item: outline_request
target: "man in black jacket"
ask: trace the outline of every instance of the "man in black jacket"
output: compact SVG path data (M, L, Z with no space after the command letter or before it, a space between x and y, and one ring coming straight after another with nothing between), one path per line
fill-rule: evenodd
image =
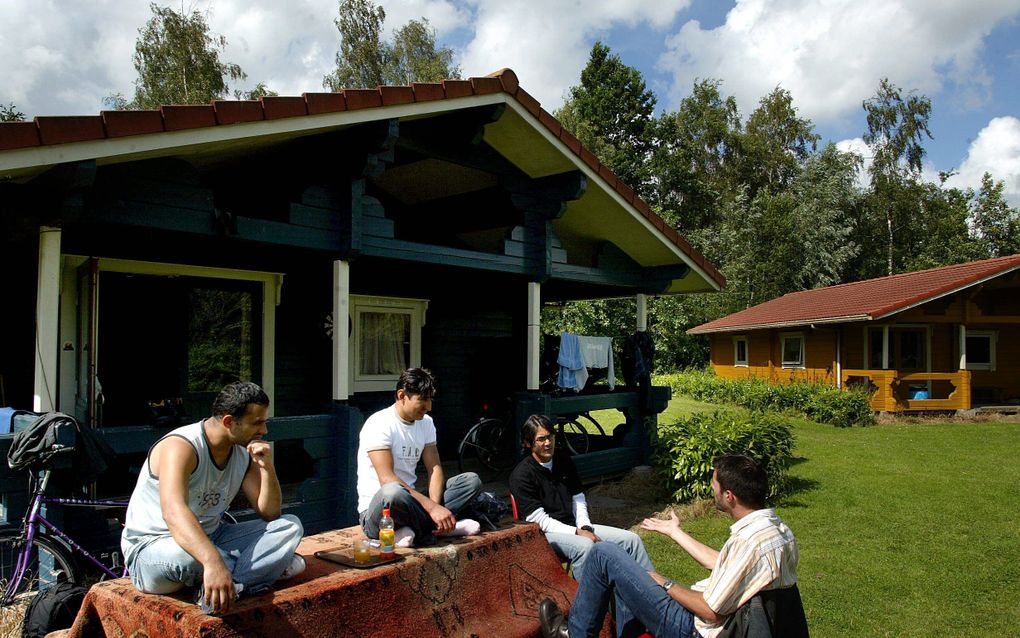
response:
M532 415L523 424L521 434L522 444L531 453L514 468L509 480L509 487L518 507L519 515L529 522L536 522L559 557L570 562L574 579L581 579L587 557L596 543L606 541L618 546L647 571L654 569L641 540L636 533L606 525L596 525L591 522L584 493L574 464L567 455L556 455L555 428L545 415Z

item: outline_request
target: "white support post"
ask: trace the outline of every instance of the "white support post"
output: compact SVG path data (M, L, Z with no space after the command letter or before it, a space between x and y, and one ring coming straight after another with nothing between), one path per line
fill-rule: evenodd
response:
M842 389L842 339L843 331L842 327L837 327L836 332L835 346L836 352L835 360L836 380L836 387Z
M350 266L348 261L338 260L334 262L333 273L333 306L332 310L333 322L333 368L332 383L334 400L348 400L350 392L350 357L349 348L350 284Z
M966 341L967 332L966 325L962 324L960 325L959 336L960 341L959 343L960 353L959 370L967 370L967 364Z
M541 284L536 282L528 282L527 319L527 340L528 344L527 359L527 390L539 390L540 384L540 354L539 350L541 307Z
M643 332L647 331L647 294L636 294L636 330L639 332Z
M40 230L36 320L34 389L33 411L41 412L57 410L59 340L60 273L61 229L43 226Z
M889 370L889 348L890 344L889 333L889 325L883 325L883 341L882 364L882 370Z

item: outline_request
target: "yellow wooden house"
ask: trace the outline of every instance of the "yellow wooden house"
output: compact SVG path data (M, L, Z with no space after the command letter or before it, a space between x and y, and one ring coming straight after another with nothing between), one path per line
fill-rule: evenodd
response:
M1020 254L792 293L688 330L690 334L710 335L712 367L720 377L736 379L756 376L780 383L802 380L827 383L842 387L864 387L872 393L871 406L877 411L965 410L990 406L1015 406L1020 402Z

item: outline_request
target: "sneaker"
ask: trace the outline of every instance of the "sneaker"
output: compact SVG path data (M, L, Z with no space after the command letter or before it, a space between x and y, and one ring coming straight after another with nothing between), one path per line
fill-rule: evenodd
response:
M281 575L278 580L287 580L300 574L306 569L306 562L302 555L295 553L290 564L287 567Z
M395 530L394 541L394 545L397 547L407 548L412 547L415 536L414 530L407 526L403 526Z
M208 615L218 615L218 612L215 612L211 606L205 603L204 598L204 585L199 585L196 590L194 601L200 608L202 612ZM244 590L244 585L235 581L234 585L235 591L235 602Z

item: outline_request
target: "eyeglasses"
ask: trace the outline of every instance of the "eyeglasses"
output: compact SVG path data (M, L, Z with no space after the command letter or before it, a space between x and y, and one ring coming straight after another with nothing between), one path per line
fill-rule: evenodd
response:
M534 442L540 444L548 441L555 440L555 433L544 436L535 437Z

